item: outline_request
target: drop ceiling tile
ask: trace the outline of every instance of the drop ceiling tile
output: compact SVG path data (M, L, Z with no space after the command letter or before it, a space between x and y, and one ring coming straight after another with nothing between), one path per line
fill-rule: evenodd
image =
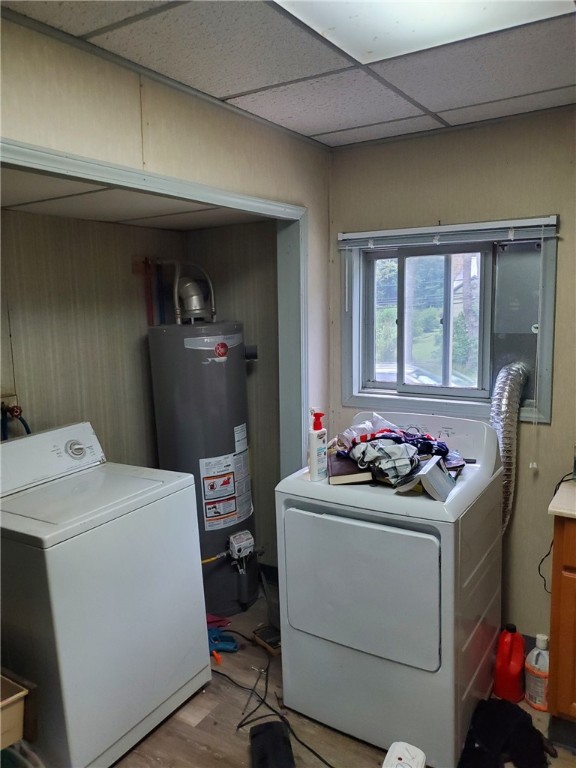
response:
M246 212L222 208L174 215L124 221L122 223L130 225L154 228L184 231L260 221L265 220L262 216Z
M420 0L408 0L380 2L357 0L350 2L323 0L276 0L280 5L361 63L373 62L496 31L571 12L575 9L572 0L532 0L525 2L502 0L491 2L484 0L444 0L440 3Z
M163 214L202 210L208 207L205 204L118 189L112 189L72 197L20 206L19 209L25 212L85 219L114 222Z
M492 34L371 65L372 69L394 85L429 109L436 112L573 85L576 81L576 17L572 14L514 29Z
M120 0L109 1L105 0L99 0L87 2L76 2L69 0L63 2L45 1L12 0L7 2L3 0L2 6L75 36L83 36L94 30L102 28L139 14L166 5L165 1L136 2Z
M425 116L412 118L374 125L358 127L353 129L313 136L316 140L333 147L367 141L400 136L417 132L433 130L444 127L440 122L431 117Z
M244 110L295 131L309 136L315 134L407 117L421 115L421 111L361 70L354 70L283 86L259 93L232 99L228 102Z
M102 185L93 184L8 168L1 168L1 195L0 202L3 207L77 194L96 190L105 189Z
M232 2L191 2L168 11L93 38L92 43L185 84L219 98L350 66L348 60L291 19L265 3L254 0L239 0Z
M576 103L576 87L572 86L542 93L478 105L443 112L439 115L452 125L458 125L509 116Z

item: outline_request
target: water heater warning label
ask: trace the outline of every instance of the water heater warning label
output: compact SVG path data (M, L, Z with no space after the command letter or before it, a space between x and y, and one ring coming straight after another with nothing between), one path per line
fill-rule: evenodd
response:
M249 470L248 449L239 452L200 460L200 470L202 481L202 488L204 523L205 530L210 530L227 527L243 521L251 515L253 511Z
M204 498L208 500L217 498L235 492L235 480L233 472L227 472L223 474L210 477L203 477L204 493Z

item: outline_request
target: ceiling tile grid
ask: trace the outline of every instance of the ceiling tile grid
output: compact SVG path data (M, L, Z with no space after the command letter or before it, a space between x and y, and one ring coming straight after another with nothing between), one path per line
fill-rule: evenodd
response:
M267 4L250 0L235 0L230 2L192 2L92 38L92 43L217 98L222 98L351 66L348 59L304 29L292 19L278 12Z
M1 177L1 203L2 207L12 206L51 199L53 198L79 194L105 188L100 185L47 175L24 172L9 168L2 168Z
M160 229L188 231L195 229L256 222L266 220L262 216L242 211L222 208L214 208L194 212L145 218L140 220L127 220L117 223Z
M576 86L571 86L566 88L562 88L524 96L441 112L440 116L450 124L454 126L511 116L568 105L576 103Z
M24 0L1 0L3 14L13 21L23 16L39 22L41 31L57 30L79 38L81 45L116 55L119 63L153 72L266 121L330 147L430 131L567 105L576 102L576 6L572 0L443 0L437 3L422 0L333 2L329 0L212 0L174 1L74 0L41 2Z
M229 100L233 105L290 129L308 136L319 133L419 115L423 112L363 71L355 69L302 82L290 84Z
M360 0L349 2L319 2L315 0L277 0L278 4L363 64L394 57L480 35L572 12L574 8L573 0L442 0L438 2L408 0L379 2Z
M406 135L424 131L428 131L440 128L442 124L431 116L424 116L370 125L312 136L314 138L332 147L342 146L356 143Z
M370 65L375 72L431 110L437 112L576 84L576 38L575 15L557 18L420 52Z
M184 231L209 227L227 226L231 224L261 221L266 218L261 215L207 204L191 200L186 200L126 189L104 187L67 178L3 167L1 176L2 188L2 208L11 211L104 222L159 229Z
M2 2L2 6L9 8L20 14L33 18L50 26L74 36L84 36L97 29L121 22L146 12L163 8L167 5L167 0L162 0L139 2L135 0L116 0L112 2L104 0L91 0L87 2L54 1L20 0L8 0Z

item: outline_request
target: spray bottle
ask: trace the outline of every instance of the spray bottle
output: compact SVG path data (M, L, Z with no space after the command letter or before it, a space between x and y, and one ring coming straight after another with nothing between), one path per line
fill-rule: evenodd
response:
M327 466L327 431L322 424L322 418L325 414L311 407L310 411L313 421L311 428L309 430L309 473L311 481L320 481L326 479L328 475Z

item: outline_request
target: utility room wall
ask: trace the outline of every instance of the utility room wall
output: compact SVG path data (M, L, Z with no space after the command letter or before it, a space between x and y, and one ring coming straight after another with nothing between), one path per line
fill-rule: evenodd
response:
M324 409L328 407L328 294L329 174L330 154L327 149L175 88L137 74L90 53L17 24L2 22L2 134L4 139L180 179L259 198L305 207L308 213L304 250L308 282L315 292L306 310L305 330L308 336L308 358L305 363L310 400Z
M265 548L264 562L276 563L274 488L279 479L278 332L276 251L276 223L272 221L183 233L6 211L2 213L2 394L15 393L33 432L81 421L91 421L108 460L135 465L158 466L147 340L147 322L142 264L145 258L171 257L192 260L207 270L214 284L219 318L242 321L246 344L258 346L258 361L247 364L248 400L253 493L258 544ZM11 439L25 433L17 421L10 428ZM167 310L166 322L173 322Z
M415 137L342 151L334 154L331 191L333 262L331 272L331 416L336 432L348 426L356 409L343 408L340 389L340 309L341 305L340 258L335 246L338 232L374 230L526 218L558 214L560 223L557 262L552 421L550 425L521 424L518 431L517 476L513 518L504 539L503 621L512 621L526 634L548 633L550 598L538 573L538 562L547 552L552 536L552 520L546 512L558 480L572 468L576 415L574 391L576 386L575 287L576 283L575 230L575 108L564 108L441 134ZM549 576L549 558L543 570ZM535 460L538 470L529 467Z
M154 423L147 345L147 321L143 277L140 268L144 259L169 253L183 257L185 252L185 234L159 230L6 211L2 213L2 384L14 388L27 420L34 432L80 421L91 421L109 461L157 467ZM16 423L11 430L13 437L24 433Z

